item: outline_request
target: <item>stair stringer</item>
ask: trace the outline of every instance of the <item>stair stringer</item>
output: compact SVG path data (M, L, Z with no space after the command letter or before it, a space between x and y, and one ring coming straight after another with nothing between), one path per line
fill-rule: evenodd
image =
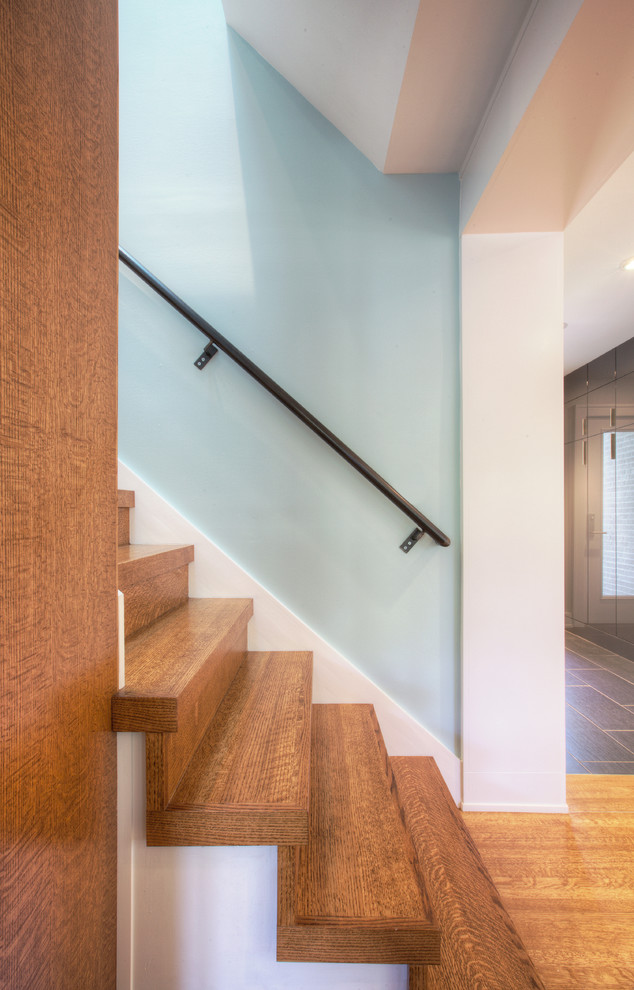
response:
M130 947L119 973L118 990L253 990L284 990L301 986L307 990L351 990L361 985L368 990L407 990L407 967L403 965L276 962L277 884L277 847L147 847L145 839L145 750L143 733L124 735L128 744L119 766L120 790L132 796L126 819L119 822L120 858L130 863L129 912L120 914L120 923L129 927L118 933L119 945ZM389 751L409 755L434 755L455 798L459 798L460 761L377 687L240 568L130 470L121 464L119 487L136 491L136 510L132 513L131 540L135 543L159 543L179 541L196 545L196 557L190 568L191 597L245 597L254 599L254 615L249 625L249 650L312 649L314 654L314 701L374 703ZM126 802L119 808L126 816Z

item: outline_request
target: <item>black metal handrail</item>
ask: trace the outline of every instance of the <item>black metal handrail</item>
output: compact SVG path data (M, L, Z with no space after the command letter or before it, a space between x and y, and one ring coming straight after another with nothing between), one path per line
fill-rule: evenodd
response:
M211 341L215 348L206 351L196 363L199 368L204 367L217 348L227 355L306 425L415 523L417 528L400 546L407 553L426 532L440 545L446 547L450 545L449 538L354 452L261 369L222 335L207 321L174 293L146 268L119 246L119 257L122 262Z

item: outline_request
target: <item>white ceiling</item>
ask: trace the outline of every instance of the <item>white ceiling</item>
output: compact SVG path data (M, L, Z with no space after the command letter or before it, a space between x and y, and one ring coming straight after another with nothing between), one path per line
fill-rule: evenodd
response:
M222 0L227 22L383 172L458 172L533 0L318 0Z
M382 171L390 172L459 172L516 48L540 0L288 0L223 0L227 22ZM621 260L634 254L634 158L633 154L570 223L565 234L565 371L570 371L634 334L634 275L619 268Z
M566 228L564 239L565 297L564 318L567 324L564 335L565 373L569 372L620 343L634 336L634 272L624 271L620 263L634 255L634 154L632 154Z
M227 22L358 148L381 170L384 161L418 7L418 0L399 0L395 4L376 0L222 0Z

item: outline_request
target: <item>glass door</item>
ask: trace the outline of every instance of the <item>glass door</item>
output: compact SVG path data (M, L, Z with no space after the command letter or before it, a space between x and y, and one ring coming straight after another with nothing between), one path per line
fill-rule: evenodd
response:
M565 536L566 600L567 624L572 627L579 623L586 624L588 619L587 514L587 440L581 439L565 444Z
M617 636L634 643L634 425L616 432L616 588Z
M616 597L617 593L616 560L616 432L606 432L590 437L587 442L587 489L588 499L586 535L587 539L588 581L588 623L606 633L616 635Z

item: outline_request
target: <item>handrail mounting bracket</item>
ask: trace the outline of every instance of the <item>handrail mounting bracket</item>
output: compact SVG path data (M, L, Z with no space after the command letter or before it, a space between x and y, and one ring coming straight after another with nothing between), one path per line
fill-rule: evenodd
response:
M218 351L218 348L210 342L204 349L203 353L199 356L193 364L200 370L204 369L206 366Z
M412 532L400 546L400 548L404 553L408 553L414 546L424 535L424 531L418 528Z

